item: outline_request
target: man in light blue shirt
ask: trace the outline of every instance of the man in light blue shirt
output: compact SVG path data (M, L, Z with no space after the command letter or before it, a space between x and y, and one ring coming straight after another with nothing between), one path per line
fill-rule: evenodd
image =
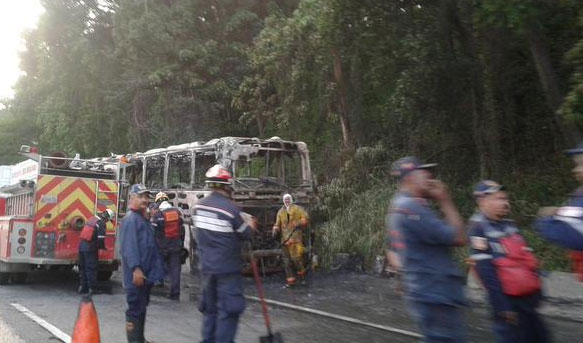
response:
M393 164L393 175L399 177L399 190L393 199L389 215L389 226L391 231L392 245L402 260L402 269L405 287L405 294L412 314L424 336L424 342L464 342L463 308L465 301L463 287L465 278L451 255L453 247L465 245L467 240L462 220L444 184L433 177L432 171L436 164L423 165L415 157L404 157ZM436 201L446 220L441 220L430 207L430 201Z

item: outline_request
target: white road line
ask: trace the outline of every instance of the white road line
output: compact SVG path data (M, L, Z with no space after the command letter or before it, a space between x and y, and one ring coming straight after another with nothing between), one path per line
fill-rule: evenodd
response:
M422 335L411 331L405 330L383 325L381 325L363 321L353 318L335 314L323 311L305 307L277 301L273 300L265 299L266 303L282 307L299 311L318 315L343 321L359 325L366 326L390 332L395 333L401 334L407 336L417 338L422 338ZM252 296L245 296L247 299L259 302L261 301L258 297Z
M25 307L17 303L13 303L10 305L23 314L31 319L53 335L61 341L67 343L71 343L71 337L63 332L59 329L45 320L40 317Z

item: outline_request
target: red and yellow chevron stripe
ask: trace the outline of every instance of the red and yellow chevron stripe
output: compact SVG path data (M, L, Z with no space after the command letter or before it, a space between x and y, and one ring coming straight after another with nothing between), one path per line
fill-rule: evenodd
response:
M87 219L94 215L97 211L102 211L109 208L116 212L118 203L118 184L114 181L94 180L69 177L45 175L39 175L37 182L37 191L35 197L35 224L37 228L50 227L64 229L69 226L69 221L72 217L79 216L83 217ZM107 228L113 230L116 226L109 224Z
M117 216L118 202L118 193L119 189L118 182L109 180L97 180L97 211L100 212L104 211L108 209L112 210ZM115 231L117 224L117 220L115 217L112 221L107 223L107 231Z

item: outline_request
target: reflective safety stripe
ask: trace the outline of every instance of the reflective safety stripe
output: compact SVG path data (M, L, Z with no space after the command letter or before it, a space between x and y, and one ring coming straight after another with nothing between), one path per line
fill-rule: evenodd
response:
M244 232L248 227L249 226L245 223L243 223L236 231L240 233Z
M474 255L470 255L470 259L475 260L482 260L491 259L494 257L490 254L472 254Z
M197 228L204 229L212 231L228 233L233 233L236 231L233 231L232 227L228 226L230 227L221 226L209 223L201 222L197 222L196 225Z
M212 224L219 226L223 226L228 227L232 230L232 226L230 222L229 221L213 218L203 216L199 215L194 215L194 219L196 223L201 222Z
M195 209L200 209L205 210L222 213L223 214L231 218L234 218L234 215L231 213L223 209L219 208L202 205L195 205Z
M487 237L494 238L501 238L507 235L506 232L492 230L488 230L485 234Z
M197 210L196 214L201 216L213 218L218 218L218 214L212 212L201 210Z

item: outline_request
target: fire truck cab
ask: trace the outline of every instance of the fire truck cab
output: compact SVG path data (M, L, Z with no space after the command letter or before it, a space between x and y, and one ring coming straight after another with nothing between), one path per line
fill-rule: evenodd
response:
M25 282L29 272L35 269L64 270L72 269L78 262L78 248L81 231L87 220L108 208L116 212L116 219L107 223L106 250L99 250L99 271L98 278L102 280L109 279L118 266L114 251L115 237L118 224L119 188L120 163L115 162L74 159L58 156L41 156L28 150L20 151L24 155L36 161L36 177L28 180L19 180L8 186L0 188L0 284Z

